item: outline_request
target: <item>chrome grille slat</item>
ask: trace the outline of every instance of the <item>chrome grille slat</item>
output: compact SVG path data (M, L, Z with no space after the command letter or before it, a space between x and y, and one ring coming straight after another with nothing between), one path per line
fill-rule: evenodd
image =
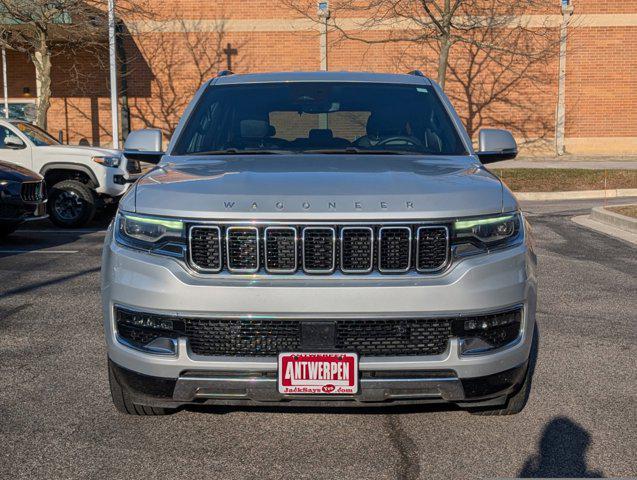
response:
M442 272L450 263L450 236L449 223L435 224L431 222L404 222L371 223L353 222L336 224L314 222L289 224L278 222L256 222L252 225L247 225L243 222L220 221L216 223L204 221L200 224L190 224L188 231L188 263L197 271L203 273L217 273L221 272L242 273L294 274L301 272L308 274L334 274L337 270L345 274L366 275L375 271L384 274L405 274L409 273L434 274Z

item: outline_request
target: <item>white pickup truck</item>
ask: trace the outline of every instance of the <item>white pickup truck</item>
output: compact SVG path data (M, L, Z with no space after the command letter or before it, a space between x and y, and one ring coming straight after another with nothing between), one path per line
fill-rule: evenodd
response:
M118 200L141 174L139 161L126 159L118 150L91 147L63 145L45 131L27 122L16 120L0 120L0 160L19 165L39 173L44 177L48 190L49 199L48 204L50 219L56 224L63 227L80 227L90 222L98 208L116 204Z

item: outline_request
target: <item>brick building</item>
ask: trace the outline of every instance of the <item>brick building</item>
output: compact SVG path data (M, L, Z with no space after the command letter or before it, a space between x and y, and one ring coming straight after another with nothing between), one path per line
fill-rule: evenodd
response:
M125 128L160 127L169 135L182 111L200 83L226 67L229 56L234 72L302 70L318 70L325 61L329 70L360 70L397 72L418 69L435 78L437 65L430 52L414 52L414 46L402 43L372 44L345 39L337 32L328 32L326 59L322 56L320 26L277 1L253 0L219 0L215 2L151 0L152 20L123 19L123 28L131 35L124 38L120 51L124 80L121 103ZM562 93L559 88L560 64L558 54L534 73L534 81L521 81L504 96L483 107L477 117L466 114L471 107L463 95L462 82L449 78L447 90L472 131L480 127L501 126L510 127L528 152L555 152L559 99L564 103L564 142L567 153L637 153L637 0L601 2L594 0L572 0L573 13L569 20ZM56 135L61 130L68 143L77 143L83 139L92 144L106 145L110 143L110 104L106 63L90 54L78 54L71 57L54 57L52 106L49 111L48 130ZM35 102L36 90L33 67L24 55L8 51L9 95L13 104ZM558 40L563 19L561 1L555 0L555 11L536 14L553 28ZM389 33L378 26L359 35L380 38ZM357 24L353 19L341 18L341 23L355 30ZM474 84L490 86L487 76L474 80ZM467 59L456 59L461 67Z

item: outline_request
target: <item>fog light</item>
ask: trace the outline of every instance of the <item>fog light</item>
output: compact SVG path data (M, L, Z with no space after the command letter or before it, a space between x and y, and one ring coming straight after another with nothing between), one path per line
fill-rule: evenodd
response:
M522 308L514 311L491 315L479 316L462 320L457 324L456 333L460 340L460 350L461 354L478 354L487 352L510 344L518 338L520 333L522 317Z

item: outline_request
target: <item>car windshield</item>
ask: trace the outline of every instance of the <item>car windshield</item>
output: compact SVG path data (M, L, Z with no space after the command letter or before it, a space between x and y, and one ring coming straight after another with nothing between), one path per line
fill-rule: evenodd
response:
M16 122L14 125L37 146L56 145L60 143L49 134L45 131L31 124L23 122Z
M450 117L434 89L428 85L415 85L331 82L279 83L247 84L231 86L211 86L205 91L177 141L173 151L173 155L265 153L328 153L411 154L445 155L464 154L466 150Z

